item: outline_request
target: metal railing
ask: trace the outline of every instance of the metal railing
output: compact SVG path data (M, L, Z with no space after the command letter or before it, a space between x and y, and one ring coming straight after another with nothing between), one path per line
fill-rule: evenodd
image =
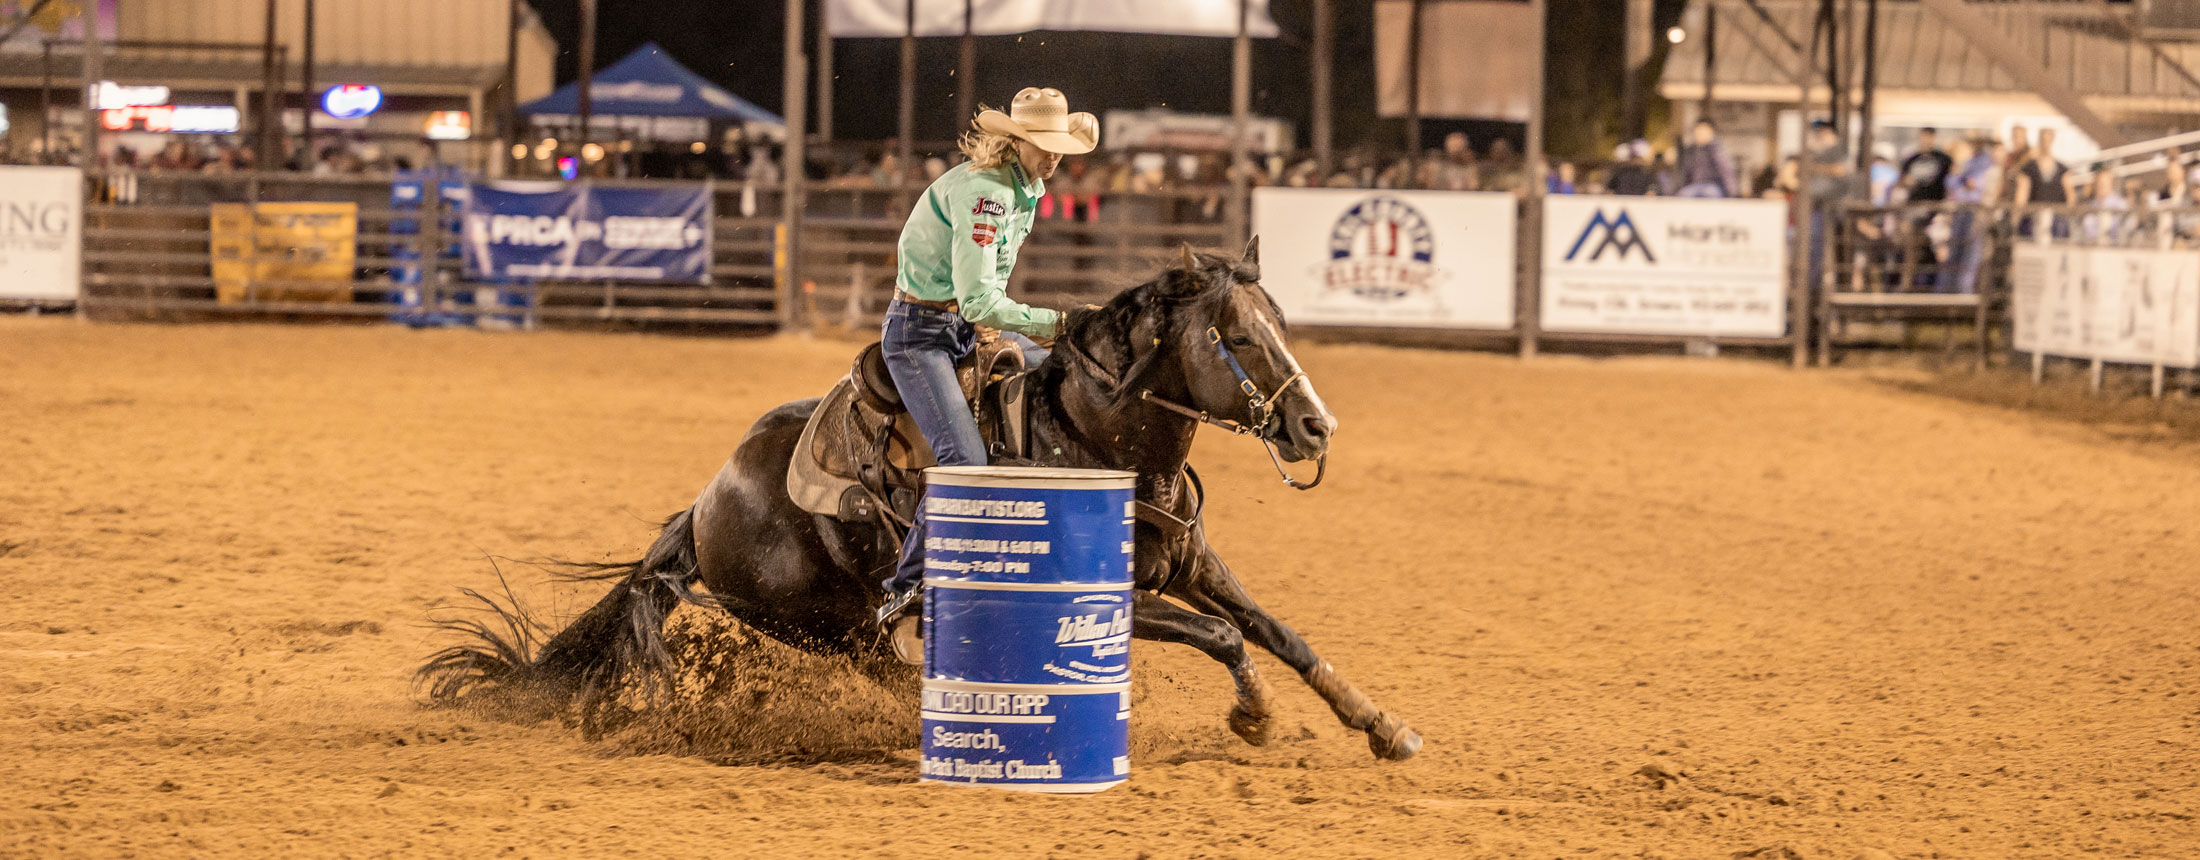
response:
M517 284L476 283L466 277L452 229L456 214L429 181L416 206L399 206L392 194L397 175L314 176L289 173L218 174L116 171L87 178L82 307L87 315L109 318L195 319L260 314L464 321L488 317L526 327L547 320L721 324L873 325L890 296L895 248L904 219L923 187L815 187L805 192L806 215L800 260L781 259L776 241L781 189L715 182L712 257L707 285L546 280ZM1206 250L1227 245L1233 233L1209 191L1107 194L1054 201L1022 253L1011 290L1033 301L1056 304L1097 299L1149 278L1179 242ZM216 273L215 206L276 202L350 203L356 208L355 255L343 295L303 302L290 295L300 290L329 290L329 283L248 278L241 294L223 295ZM221 258L250 267L284 253L252 241L247 255ZM670 182L596 180L605 187L666 187Z

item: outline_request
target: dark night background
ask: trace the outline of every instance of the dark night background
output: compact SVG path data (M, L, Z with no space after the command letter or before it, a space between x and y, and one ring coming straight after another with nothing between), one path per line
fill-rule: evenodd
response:
M1044 84L1065 89L1077 110L1159 107L1202 113L1229 113L1231 39L1107 33L1036 32L977 39L979 100L993 105L1005 102L1017 87ZM600 69L646 41L656 41L686 65L760 106L782 113L783 3L740 0L600 0L596 62ZM1617 137L1623 74L1622 0L1548 0L1546 99L1548 150L1560 157L1599 157ZM1362 143L1394 148L1403 135L1403 121L1376 119L1372 2L1335 1L1334 128L1340 151ZM882 140L896 133L899 40L836 39L835 137L844 140ZM1290 120L1305 145L1309 115L1310 0L1272 0L1270 11L1283 33L1279 38L1253 40L1253 112ZM919 39L917 138L943 142L958 128L954 113L956 37ZM577 76L578 0L530 0L560 43L559 83ZM1466 129L1479 149L1501 134L1519 146L1523 127L1507 123L1424 120L1424 147L1453 130ZM1677 22L1685 0L1659 0L1655 33ZM818 4L811 0L804 45L814 49ZM1650 68L1660 67L1666 42L1657 38ZM1652 131L1662 122L1663 105L1652 98Z

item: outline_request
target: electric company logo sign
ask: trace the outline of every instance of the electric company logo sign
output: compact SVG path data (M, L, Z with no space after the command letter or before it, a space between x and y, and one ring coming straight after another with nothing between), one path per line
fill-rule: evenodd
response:
M1598 236L1601 228L1601 239L1589 253L1586 262L1595 262L1608 250L1616 251L1615 260L1624 261L1631 252L1639 252L1645 263L1654 264L1658 261L1625 208L1620 209L1617 218L1609 218L1600 207L1581 231L1563 259L1568 262L1575 261L1593 236Z
M1372 302L1387 303L1430 292L1440 271L1432 265L1436 236L1422 213L1404 200L1389 196L1370 197L1347 210L1333 226L1329 240L1329 260L1319 273L1324 292L1345 292Z

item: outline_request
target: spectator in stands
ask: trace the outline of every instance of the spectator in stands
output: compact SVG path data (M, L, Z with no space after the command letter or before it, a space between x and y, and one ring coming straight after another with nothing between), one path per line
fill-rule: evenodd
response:
M1546 193L1556 195L1576 194L1575 169L1573 163L1561 161L1546 175Z
M1900 189L1902 175L1889 158L1882 155L1875 155L1867 167L1868 198L1873 206L1882 206L1897 205L1902 201L1895 196Z
M2130 200L2124 195L2114 171L2102 168L2095 173L2090 192L2084 202L2097 211L2084 215L2081 222L2085 237L2090 241L2113 244L2121 240L2125 232L2126 213L2131 209Z
M1947 179L1954 166L1954 159L1938 147L1936 129L1928 127L1919 130L1917 146L1911 155L1902 162L1900 183L1906 194L1906 200L1913 202L1935 202L1947 199Z
M1680 185L1676 196L1700 198L1722 198L1738 196L1740 189L1733 159L1718 138L1716 125L1709 118L1698 120L1692 127L1690 144L1683 150L1680 160Z
M1648 162L1650 147L1646 140L1638 139L1619 145L1614 151L1614 164L1606 184L1609 192L1616 195L1641 196L1649 194L1655 184Z
M1826 221L1826 213L1838 207L1850 197L1852 167L1847 149L1832 121L1821 119L1811 123L1808 144L1810 153L1805 181L1813 208L1810 214L1808 276L1812 284L1820 284L1824 272Z
M1947 267L1952 276L1941 281L1937 291L1970 294L1977 292L1977 278L1987 247L1983 220L1975 206L1998 203L2003 185L1998 143L1990 138L1982 137L1974 141L1959 141L1955 157L1961 161L1947 183L1948 201L1963 205L1952 216L1951 221Z
M1457 191L1477 190L1479 186L1479 170L1468 136L1462 132L1453 132L1445 137L1442 160L1432 187Z
M2041 129L2037 145L2018 171L2011 203L2019 207L2035 204L2059 206L2067 205L2077 197L2072 177L2066 167L2053 157L2053 147L2057 133L2052 129ZM2068 223L2061 215L2050 215L2052 235L2059 238L2068 236ZM2036 218L2025 218L2019 235L2031 236Z

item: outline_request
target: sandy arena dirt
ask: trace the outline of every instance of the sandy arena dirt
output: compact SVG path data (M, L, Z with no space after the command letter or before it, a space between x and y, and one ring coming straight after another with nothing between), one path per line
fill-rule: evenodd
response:
M1313 345L1301 357L1343 422L1327 483L1309 494L1283 488L1252 444L1208 431L1196 457L1214 494L1209 531L1257 597L1428 742L1414 761L1382 764L1276 661L1262 658L1279 695L1278 743L1251 749L1227 732L1228 677L1190 649L1138 644L1133 781L1095 798L1030 796L916 783L914 715L843 669L749 645L688 711L686 732L636 731L592 740L555 720L520 724L418 705L408 676L444 639L423 624L462 587L495 588L491 557L633 558L708 479L754 418L776 403L820 393L854 352L846 342L294 326L136 326L0 318L0 857L1059 857L1950 858L2200 858L2200 457L2037 416L1899 392L1852 374L1798 373L1740 361L1546 359ZM516 593L538 607L577 612L600 593L504 562ZM677 621L695 637L731 636L692 616Z

